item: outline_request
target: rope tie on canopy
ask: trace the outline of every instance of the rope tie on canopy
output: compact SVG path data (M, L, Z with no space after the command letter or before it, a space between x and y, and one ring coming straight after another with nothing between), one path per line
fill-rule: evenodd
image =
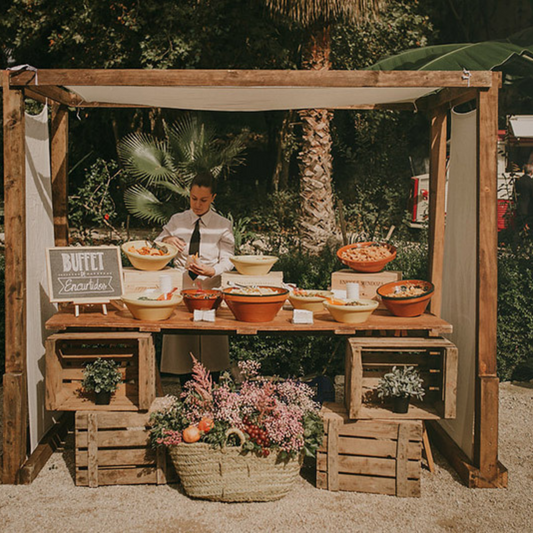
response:
M462 80L467 80L467 86L470 87L470 80L472 75L470 71L463 67Z

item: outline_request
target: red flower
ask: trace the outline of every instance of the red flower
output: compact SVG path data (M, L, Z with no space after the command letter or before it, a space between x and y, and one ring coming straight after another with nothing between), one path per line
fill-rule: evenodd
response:
M104 216L104 218L107 222L110 218L109 213L108 215L107 212Z

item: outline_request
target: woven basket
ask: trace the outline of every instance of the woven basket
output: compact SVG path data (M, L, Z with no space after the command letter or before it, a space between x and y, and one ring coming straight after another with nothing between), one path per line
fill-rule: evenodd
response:
M216 501L231 502L269 501L277 500L285 496L291 489L299 474L302 458L296 458L286 461L278 461L274 453L266 457L260 457L252 453L242 454L242 447L245 437L240 430L233 428L227 431L226 438L231 434L237 434L241 440L241 446L225 446L220 449L213 449L209 444L203 443L185 444L169 447L169 453L182 484L185 492L189 497Z

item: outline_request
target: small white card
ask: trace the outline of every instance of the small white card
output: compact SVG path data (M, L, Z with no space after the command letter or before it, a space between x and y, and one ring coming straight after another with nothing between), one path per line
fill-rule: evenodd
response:
M216 310L213 309L209 310L194 310L193 317L193 321L198 321L215 322L215 311Z
M347 297L347 295L346 290L332 289L333 294L335 299L346 299Z
M294 309L293 312L293 317L292 322L295 324L313 324L313 312L308 310Z

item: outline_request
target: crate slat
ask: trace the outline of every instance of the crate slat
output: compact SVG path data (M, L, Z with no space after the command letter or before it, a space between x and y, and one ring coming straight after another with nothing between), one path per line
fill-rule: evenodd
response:
M396 462L394 458L383 458L362 456L346 455L339 455L339 473L348 473L389 477L394 477L396 474ZM420 469L418 461L409 460L407 463L408 478L416 479L420 474L419 469ZM321 452L317 454L317 470L327 472L327 453Z
M339 490L344 491L391 495L396 495L396 484L394 478L368 476L351 474L339 473ZM416 480L408 480L407 487L409 497L420 497L420 482L417 478ZM326 488L327 484L327 473L323 472L317 472L317 488Z
M143 467L127 468L98 469L98 479L99 485L123 485L146 484L157 484L157 468L154 466L141 466ZM76 472L76 484L79 486L89 486L89 478L87 470L80 470Z

